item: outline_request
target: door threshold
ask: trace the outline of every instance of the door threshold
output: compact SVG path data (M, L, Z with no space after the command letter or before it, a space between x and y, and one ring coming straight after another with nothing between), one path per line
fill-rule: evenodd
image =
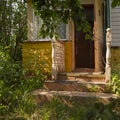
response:
M72 71L74 73L89 74L94 75L100 75L105 73L101 71L96 72L95 69L89 68L78 68Z
M95 71L94 68L77 68L72 72L86 72L93 73Z

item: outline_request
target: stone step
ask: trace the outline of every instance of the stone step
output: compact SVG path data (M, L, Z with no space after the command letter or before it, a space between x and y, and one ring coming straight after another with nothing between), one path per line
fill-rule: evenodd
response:
M69 103L69 104L73 103L82 104L89 104L87 105L97 102L101 102L106 104L107 103L114 99L117 99L118 96L114 94L101 93L87 92L71 91L48 91L39 89L39 90L34 91L32 94L34 97L35 101L37 104L41 104L49 102L56 98L56 99L60 99L61 100L65 103Z
M84 82L77 80L77 81L75 80L71 81L73 80L67 81L69 80L59 80L55 81L46 81L45 84L45 88L46 90L50 90L51 92L51 90L64 91L73 91L88 92L109 92L109 90L107 84L108 83L102 82Z
M100 82L98 81L102 82L105 82L105 75L104 74L94 73L78 73L73 72L69 73L59 73L58 76L58 80L79 80L85 82Z

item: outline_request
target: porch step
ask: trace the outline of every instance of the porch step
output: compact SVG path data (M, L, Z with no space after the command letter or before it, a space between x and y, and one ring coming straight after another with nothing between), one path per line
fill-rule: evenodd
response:
M58 80L79 80L85 82L105 82L105 75L100 73L78 73L73 72L69 73L59 73L58 76Z
M112 100L117 98L117 95L112 94L102 93L87 92L71 91L48 91L39 89L39 90L34 91L32 95L33 95L37 104L42 104L50 101L54 99L52 98L58 98L64 102L65 103L69 103L69 104L73 103L82 104L91 104L97 102L101 102L106 104L107 103L111 101Z
M50 81L45 81L44 89L37 90L33 92L33 97L34 95L35 100L38 104L42 104L50 101L54 98L58 98L62 100L62 101L66 103L70 103L70 104L74 102L80 104L90 104L96 102L101 102L105 103L109 102L109 101L117 98L117 96L113 94L106 92L109 92L109 90L107 87L107 83L105 83L105 76L101 74L97 74L79 73L60 73L58 77L59 79L55 81L49 80Z
M84 81L75 80L71 81L73 80L67 81L69 80L58 80L56 81L46 81L45 84L45 88L50 91L56 90L57 91L73 91L88 92L107 92L109 91L107 85L107 83L103 82L84 82L86 81L82 82Z

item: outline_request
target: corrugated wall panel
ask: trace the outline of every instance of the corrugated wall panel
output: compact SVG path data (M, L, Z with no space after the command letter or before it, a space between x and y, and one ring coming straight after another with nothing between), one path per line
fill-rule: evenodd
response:
M112 46L120 46L120 7L115 7L117 8L111 8L111 21L112 35Z

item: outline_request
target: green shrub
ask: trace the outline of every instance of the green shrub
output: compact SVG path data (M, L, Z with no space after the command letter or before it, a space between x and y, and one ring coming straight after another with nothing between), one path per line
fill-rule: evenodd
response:
M19 112L19 114L23 112L23 111L28 113L28 114L32 112L34 108L34 104L31 97L30 92L35 89L41 88L43 85L45 79L46 79L45 75L43 75L42 71L38 72L35 74L31 76L27 75L29 72L28 70L23 70L22 67L21 62L16 62L12 60L6 52L0 51L1 58L0 59L0 116L8 115L12 112L20 111Z
M61 101L58 99L54 99L51 102L42 106L37 106L35 110L32 115L28 117L27 120L119 120L120 116L120 99L112 101L111 103L104 105L104 104L99 102L94 104L92 104L90 103L88 107L88 105L70 104L66 104Z
M112 75L111 79L112 77L110 84L112 91L112 92L120 95L120 56L119 52L120 54L120 49L118 48L112 48L111 50L112 54L111 63L112 71Z
M118 64L112 64L112 78L110 83L112 90L112 92L117 94L120 95L120 63L116 63Z

